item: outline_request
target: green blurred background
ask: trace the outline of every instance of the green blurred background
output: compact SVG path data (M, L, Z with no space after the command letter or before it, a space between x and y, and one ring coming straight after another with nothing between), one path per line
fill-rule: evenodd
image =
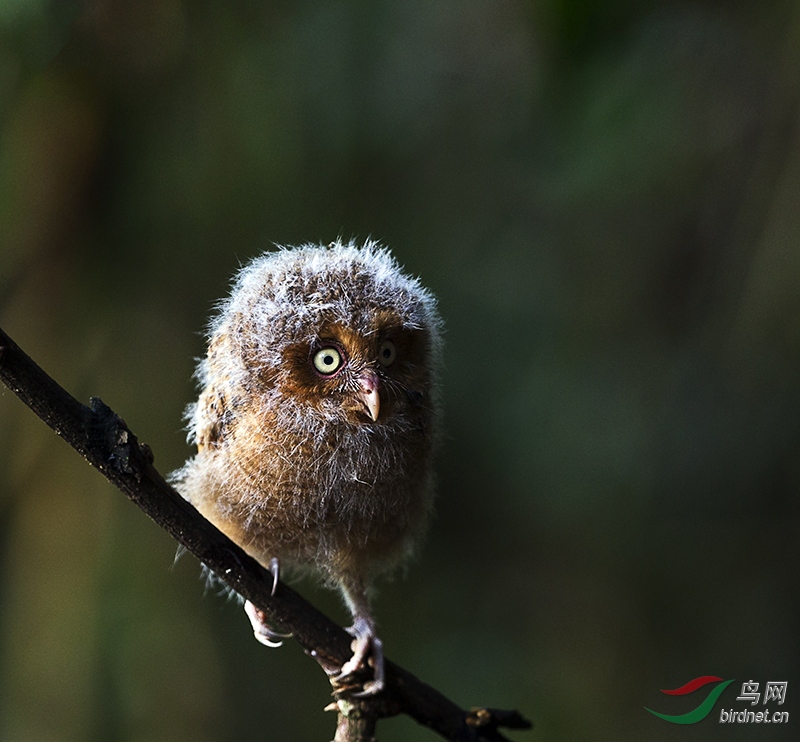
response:
M191 376L209 312L242 262L275 244L378 237L438 295L447 325L445 392L447 437L439 461L438 517L420 560L381 591L376 610L389 656L462 704L520 708L538 727L518 740L788 740L799 722L798 495L800 471L800 4L788 0L695 2L568 0L354 1L0 0L0 324L76 397L102 396L153 449L161 472L175 470L189 454L181 414L196 392ZM241 608L205 586L192 556L174 563L174 543L6 391L0 397L0 739L8 742L326 740L334 735L327 680L294 644L272 652L255 643ZM737 679L717 706L730 708L742 681L788 680L789 726L720 725L714 715L694 727L668 725L642 708L680 714L699 702L659 694L705 673ZM406 718L380 723L381 742L437 739ZM337 597L303 581L298 589L342 622L347 618Z

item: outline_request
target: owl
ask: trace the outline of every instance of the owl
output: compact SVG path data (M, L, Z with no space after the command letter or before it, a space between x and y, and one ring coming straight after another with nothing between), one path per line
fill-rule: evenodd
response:
M405 563L417 547L430 519L434 488L431 459L438 439L439 405L437 387L441 342L441 322L433 295L402 270L387 250L370 241L361 246L336 242L327 247L309 245L267 253L243 268L211 324L208 350L197 371L201 389L198 401L188 409L189 437L198 451L173 478L177 490L214 524L277 577L279 568L316 574L341 593L352 616L353 657L342 669L340 679L362 670L371 655L374 678L363 685L365 694L379 691L383 683L383 659L369 600L375 578ZM245 605L258 640L273 646L279 635L268 626L262 613L249 603Z

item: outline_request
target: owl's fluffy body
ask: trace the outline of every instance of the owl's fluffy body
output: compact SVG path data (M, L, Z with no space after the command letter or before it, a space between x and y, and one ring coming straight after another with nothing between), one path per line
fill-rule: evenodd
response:
M372 242L362 246L337 243L328 247L307 246L265 254L244 268L212 324L208 353L197 369L202 388L198 402L188 410L190 437L198 446L198 454L174 475L176 487L199 511L265 566L275 557L285 566L311 569L342 589L354 615L366 605L365 591L374 576L399 564L412 552L427 523L433 495L431 457L437 433L436 375L440 352L440 322L433 297L416 280L403 274L389 253ZM346 361L337 375L318 374L310 360L319 347L337 347ZM376 380L381 412L374 421L359 400L364 378ZM397 355L385 369L378 361L378 351L389 340Z

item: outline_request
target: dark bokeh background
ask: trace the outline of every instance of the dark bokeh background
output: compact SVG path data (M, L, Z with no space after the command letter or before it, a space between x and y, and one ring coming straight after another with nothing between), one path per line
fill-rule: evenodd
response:
M685 2L582 0L352 1L2 0L0 4L0 324L76 397L102 396L155 451L158 468L170 472L190 454L181 427L207 315L241 262L277 243L327 242L336 237L378 237L439 296L447 327L445 390L447 424L437 521L419 563L382 590L376 609L389 655L464 705L518 707L538 725L518 740L788 740L800 721L797 492L800 479L800 4L791 1ZM327 740L333 732L325 677L293 644L272 652L256 645L239 606L205 589L192 557L176 562L171 541L7 392L0 396L0 739L14 741ZM659 694L704 673L737 679L717 706L731 707L742 681L788 680L788 727L720 725L716 713L695 727L670 726L642 709L681 713L699 702ZM436 739L405 718L380 724L383 741ZM303 582L300 590L343 622L338 598Z

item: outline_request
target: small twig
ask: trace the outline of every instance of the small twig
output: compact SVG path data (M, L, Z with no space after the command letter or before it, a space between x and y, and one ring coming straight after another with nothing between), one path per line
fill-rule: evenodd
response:
M375 742L375 731L378 717L368 703L342 698L337 703L331 704L330 708L339 712L336 733L333 742Z
M266 613L273 622L289 630L307 654L314 658L329 675L335 674L351 656L351 636L282 582L271 596L272 575L205 519L165 481L153 466L153 456L148 446L141 444L120 418L98 398L92 398L88 407L78 402L41 369L0 328L0 379L54 430L157 523L234 590ZM532 725L515 712L480 709L467 712L410 673L387 660L385 691L372 698L356 700L340 698L334 708L340 713L335 742L367 742L373 739L377 719L404 713L453 742L499 742L505 739L497 728L527 729Z

